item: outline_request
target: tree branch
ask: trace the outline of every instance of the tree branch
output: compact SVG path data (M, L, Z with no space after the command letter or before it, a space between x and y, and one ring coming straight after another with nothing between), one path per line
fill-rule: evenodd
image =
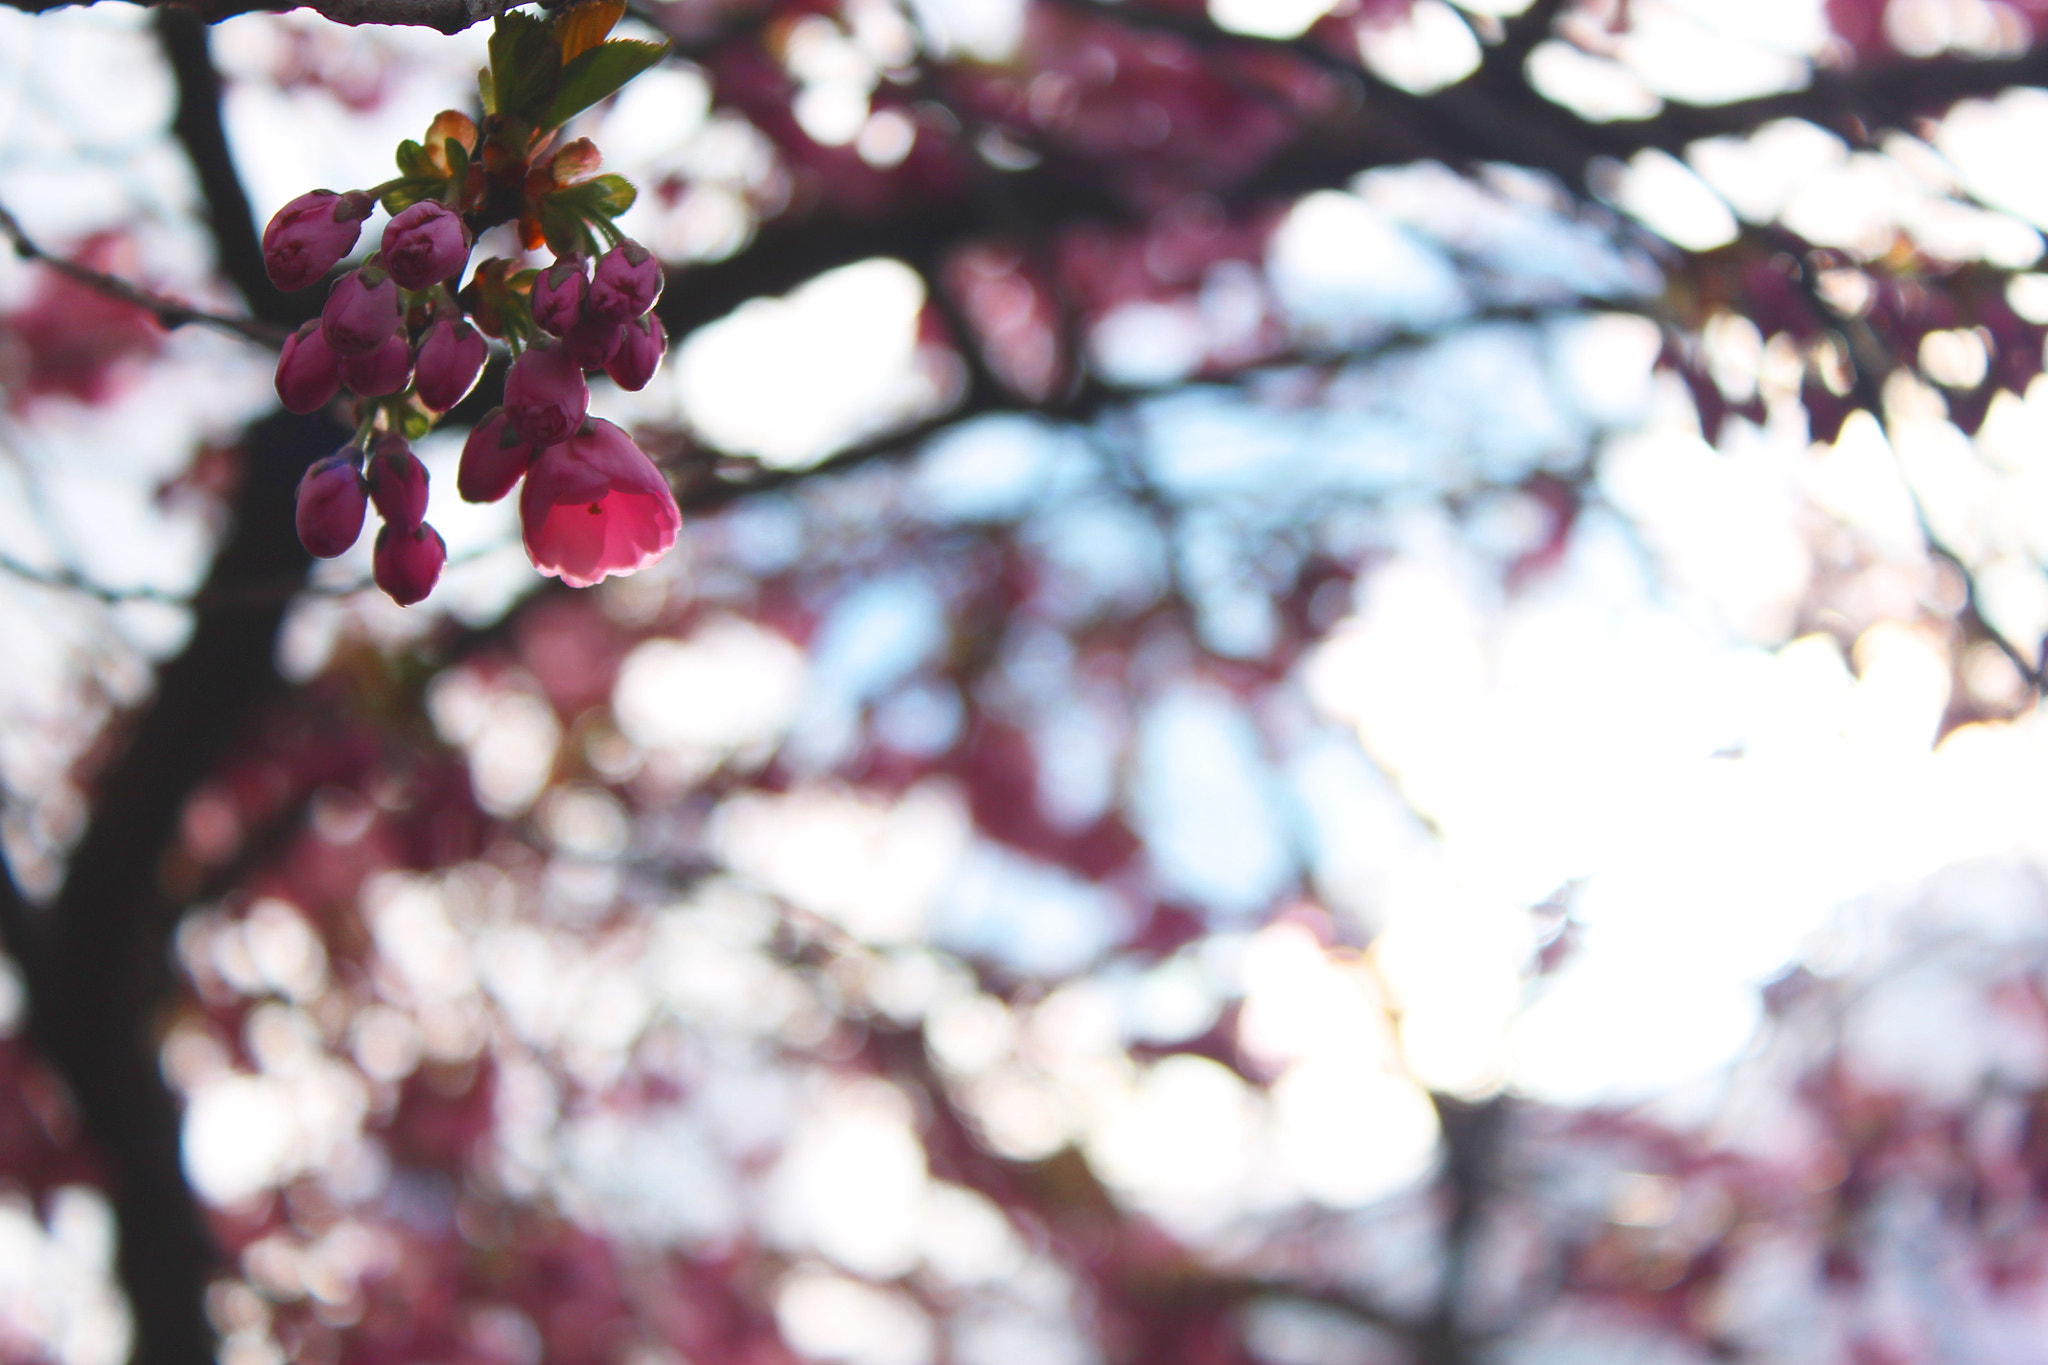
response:
M281 13L299 9L308 9L335 23L352 26L363 25L421 26L452 34L489 18L511 4L482 0L314 0L310 3L242 3L238 0L130 0L139 5L181 15L203 24L253 12ZM32 13L43 13L92 0L0 0L8 7Z
M237 173L221 115L221 82L211 58L208 29L192 13L163 8L155 21L159 43L176 82L177 100L171 130L185 152L199 183L220 272L236 286L257 319L290 331L317 313L319 300L303 295L288 295L271 284L264 267L262 247L247 194Z
M6 206L0 204L0 237L10 243L17 257L36 262L88 288L151 313L167 331L188 324L207 326L274 349L281 346L288 333L281 327L203 309L155 293L119 277L98 271L47 252L29 237Z
M158 873L188 795L218 762L275 677L272 654L284 603L257 606L221 605L199 609L189 644L159 675L157 690L120 761L99 782L92 821L72 855L63 887L41 920L25 969L30 1039L70 1088L87 1131L107 1163L120 1230L118 1266L137 1326L135 1360L153 1365L212 1365L212 1335L202 1307L215 1256L180 1161L178 1108L158 1068L155 1014L172 988L168 943L180 908L165 896ZM218 554L201 597L232 604L244 585L304 573L308 560L293 531L292 504L297 477L340 433L326 418L277 415L251 429L244 443L253 453L235 510L235 526Z

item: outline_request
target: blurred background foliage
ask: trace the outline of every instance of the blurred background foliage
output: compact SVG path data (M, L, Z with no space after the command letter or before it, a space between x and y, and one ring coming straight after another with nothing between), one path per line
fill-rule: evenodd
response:
M211 310L290 325L309 304L268 290L252 226L308 186L376 183L392 144L469 99L486 35L108 4L39 14L0 9L0 206L23 259L0 262L0 829L8 874L0 893L0 1359L246 1365L1449 1365L1463 1363L2048 1361L2048 809L2037 704L2048 615L2048 483L2043 478L2048 5L2009 0L645 0L624 31L675 39L673 58L576 123L643 192L622 226L666 262L671 364L645 392L596 394L672 477L687 520L658 568L578 593L532 575L507 510L453 501L453 455L496 384L423 448L452 565L433 600L401 611L368 587L367 549L309 571L288 512L297 475L346 433L274 411L268 352L28 261L37 249Z

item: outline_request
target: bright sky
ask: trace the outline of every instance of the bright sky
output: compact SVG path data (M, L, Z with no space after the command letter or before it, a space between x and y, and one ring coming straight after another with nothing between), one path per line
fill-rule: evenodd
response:
M1129 774L1104 759L1128 699L1091 693L1058 630L1016 641L1002 664L1047 755L1048 809L1076 823L1126 800L1167 886L1209 909L1219 933L1153 969L1098 971L1014 1012L942 972L910 995L994 1144L1022 1156L1077 1140L1120 1191L1193 1238L1302 1199L1351 1208L1411 1186L1429 1169L1435 1133L1421 1087L1573 1100L1684 1097L1752 1044L1758 983L1841 942L1894 891L1967 859L2048 854L2040 722L1970 727L1931 747L1948 694L1948 643L1916 619L1945 590L1914 525L1909 488L1984 581L1986 613L2026 640L2048 629L2048 489L2025 456L2048 435L2048 386L2002 404L1974 441L1945 422L1929 391L1898 385L1890 440L1866 420L1817 447L1784 397L1784 359L1733 322L1709 333L1710 360L1764 387L1773 417L1707 449L1680 390L1651 376L1655 330L1623 313L1527 328L1462 325L1486 304L1655 290L1647 252L1558 214L1509 175L1473 183L1421 166L1306 198L1273 237L1267 282L1218 276L1193 307L1116 314L1089 340L1106 373L1133 384L1175 379L1237 334L1246 297L1320 342L1447 325L1443 339L1338 381L1315 409L1263 408L1203 390L1137 404L1143 471L1188 508L1178 546L1108 493L1101 464L1078 436L1014 419L978 423L930 445L888 497L890 514L942 525L1024 513L1056 614L1157 593L1170 564L1192 592L1205 645L1255 654L1278 629L1255 566L1274 533L1343 495L1387 494L1368 536L1384 553L1271 710L1249 716L1213 688L1170 672L1137 707ZM613 701L622 736L676 781L786 745L798 783L726 804L709 834L740 880L907 962L927 943L1057 978L1093 962L1122 912L1111 893L980 838L943 782L883 801L828 780L866 706L908 746L949 743L959 702L931 682L947 585L899 568L832 603L810 654L731 614L631 655ZM2026 93L1958 109L1925 143L1858 155L1804 124L1616 168L1612 202L1669 242L1701 248L1776 213L1817 241L1875 255L1902 224L1960 256L2030 261L2048 213L2028 176L2045 105ZM355 1042L366 1072L464 1044L463 1001L493 1000L531 1046L569 1048L591 1072L658 1008L756 1029L802 1015L733 888L633 971L529 927L467 932L455 890L413 882L380 885L365 913L415 998L449 1004L433 1037L391 1011ZM644 394L599 393L594 409L622 421L667 420L786 469L943 404L959 377L917 334L922 287L905 266L877 259L834 272L698 332ZM812 1097L762 1205L778 1239L824 1258L783 1286L776 1310L800 1347L867 1365L919 1365L932 1348L901 1301L856 1277L1018 1257L968 1195L929 1177L893 1093L852 1087ZM136 11L110 7L32 18L0 9L0 199L50 243L133 222L152 276L201 288L189 182L154 134L167 100ZM225 433L268 401L264 359L196 333L120 404L0 427L0 546L38 563L69 555L108 582L188 585L204 550L202 527L156 511L148 488L183 461L194 425ZM364 117L324 93L237 83L228 115L261 212L317 181L339 188L381 179L389 145L465 94L482 35L338 34L306 19L247 16L217 29L224 68L250 76L295 32L389 75L390 99ZM188 1168L207 1194L227 1201L350 1151L361 1085L316 1057L293 1001L319 986L286 906L219 951L277 990L258 1076L189 1049ZM1642 2L1637 34L1609 51L1539 48L1531 73L1561 100L1621 112L1784 87L1819 47L1816 7ZM687 163L694 187L667 216L650 207L633 229L682 256L731 250L766 167L757 138L708 114L702 79L681 71L642 82L594 132L622 170ZM602 791L543 794L561 730L533 696L451 673L433 695L434 724L469 755L484 804L594 854L622 846L625 817ZM0 610L11 640L0 770L16 791L52 782L67 755L32 738L67 702L68 601L8 586ZM40 1275L46 1253L105 1263L89 1199L47 1229L0 1205L0 1314L30 1315L61 1358L93 1365L117 1354ZM670 1133L592 1129L550 1178L606 1218L635 1204L615 1172L689 1151L701 1194L754 1135L716 1114ZM808 40L809 118L884 163L893 144L865 101L900 32L878 17L853 35ZM1500 565L1528 546L1538 509L1507 488L1601 446L1600 494L1563 564L1519 594L1500 592ZM527 580L503 509L465 513L438 493L433 516L464 563L435 607L487 619ZM1856 545L1874 611L1849 648L1794 631L1818 524ZM1473 37L1458 9L1430 0L1364 49L1387 78L1426 90L1462 71ZM819 507L770 502L693 533L698 567L787 563ZM1241 1042L1279 1078L1269 1100L1200 1058L1134 1067L1125 1044L1195 1035L1242 994ZM425 626L366 594L299 608L283 653L294 671L316 669L347 623L396 639ZM1016 43L1016 4L917 0L915 15L950 49L990 57ZM1584 932L1579 952L1538 990L1525 977L1537 903L1564 892ZM1364 953L1328 950L1300 918L1260 925L1298 865ZM1219 23L1276 37L1301 30L1329 6L1211 0ZM703 1195L641 1212L677 1235L716 1239L742 1214ZM122 616L128 669L181 631L163 612ZM1929 362L1969 368L1969 338L1958 333ZM22 296L25 269L0 259L0 301ZM1972 656L1965 673L1995 693L2000 661ZM787 1012L743 1023L741 1004L788 997ZM437 490L451 487L452 446L429 449ZM1454 492L1475 510L1454 523L1431 495ZM1991 207L1946 201L1951 181Z

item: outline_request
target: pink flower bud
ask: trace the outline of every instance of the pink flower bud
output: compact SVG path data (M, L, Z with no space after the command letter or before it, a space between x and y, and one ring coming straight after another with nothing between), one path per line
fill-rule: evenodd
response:
M373 549L373 578L377 586L401 606L409 606L425 598L432 590L446 562L445 541L431 526L423 523L409 529L387 523L379 532Z
M298 290L313 284L353 248L372 206L371 196L358 192L340 195L327 191L315 191L302 195L281 208L266 227L262 244L266 272L272 283L282 290Z
M339 356L367 354L382 345L399 327L401 311L397 284L381 271L367 268L345 274L335 285L322 311L322 330L329 347Z
M637 242L625 239L598 260L587 303L588 314L606 321L624 323L645 314L660 296L663 285L663 273L659 261Z
M341 381L337 359L323 337L319 322L309 322L285 342L276 371L275 384L281 403L290 412L304 414L319 410L335 397Z
M487 359L488 347L482 335L468 321L445 314L430 327L419 348L415 380L418 397L428 407L436 411L445 411L455 406L474 385Z
M605 367L607 373L620 387L630 391L637 391L645 387L657 370L665 354L667 343L665 329L659 318L650 313L625 325L622 329L621 345Z
M428 473L403 438L391 432L379 437L364 472L370 499L387 525L409 530L421 524L428 504Z
M582 316L588 288L583 259L577 256L561 257L535 278L530 295L530 308L536 324L556 337L566 335Z
M364 355L342 357L339 363L341 377L353 391L364 397L379 397L394 393L404 388L412 372L412 354L404 334L393 332L376 350Z
M582 371L561 347L530 347L510 366L505 383L505 408L510 423L519 436L537 446L549 446L567 439L582 423L587 413L589 393Z
M529 470L520 503L524 544L536 569L575 587L591 586L609 576L630 574L657 561L675 544L681 514L666 480L624 431L601 418L565 442L542 451Z
M437 202L423 201L406 208L388 222L381 238L382 265L403 289L423 290L450 278L462 269L471 248L471 235L461 216Z
M458 467L457 488L460 498L473 503L489 503L502 499L528 470L535 455L535 448L520 439L511 429L504 408L495 410L473 429L464 446Z
M598 320L587 315L563 337L564 348L577 366L585 370L602 369L617 351L623 330L619 324Z
M356 465L354 451L347 448L312 464L302 477L296 493L295 524L300 541L311 555L329 559L345 552L359 539L366 515L367 491Z

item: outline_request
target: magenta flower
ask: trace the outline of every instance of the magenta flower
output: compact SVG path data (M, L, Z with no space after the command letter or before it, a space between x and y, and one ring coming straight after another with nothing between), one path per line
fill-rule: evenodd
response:
M617 352L623 331L619 324L602 321L585 315L563 338L563 346L576 365L585 370L602 369Z
M404 388L412 373L412 352L403 333L394 331L374 350L366 354L342 357L339 362L340 375L352 390L363 397L379 397L394 393Z
M622 388L636 392L645 387L659 367L668 345L665 330L659 318L650 313L623 326L620 346L605 367L607 374Z
M295 524L300 541L311 555L329 559L347 551L359 538L365 519L368 500L366 487L356 465L355 451L346 448L311 465L302 477L296 493Z
M358 192L340 195L325 190L308 192L287 204L272 217L264 232L262 245L266 274L278 289L297 290L313 284L353 248L372 206L371 196Z
M276 371L275 386L281 402L288 411L301 414L314 412L332 400L338 391L341 380L337 359L324 339L319 322L309 322L284 343Z
M445 411L455 406L475 384L488 356L488 345L476 328L458 316L443 315L428 330L419 348L415 380L418 397L430 410Z
M502 499L528 470L534 458L534 447L520 439L510 426L504 408L496 409L473 429L463 449L457 471L457 490L460 497L472 503L489 503Z
M388 222L380 239L383 266L403 289L423 290L450 278L462 269L471 248L471 235L461 216L439 203L424 200L401 211Z
M590 288L586 311L588 315L609 322L624 323L644 315L659 297L663 287L663 274L660 264L646 248L631 240L621 242L599 259Z
M365 268L347 274L337 282L322 311L322 330L329 347L339 356L361 355L375 350L399 328L401 313L398 285L381 270Z
M391 432L379 437L365 470L369 498L386 524L407 531L421 525L428 503L428 473L403 438Z
M505 410L516 433L536 446L549 446L567 439L582 423L588 411L589 390L581 370L561 347L530 347L510 366L505 383Z
M611 575L626 575L653 564L673 546L680 527L680 512L666 480L623 430L599 418L567 442L544 449L529 469L520 504L524 543L535 569L577 588L592 585Z
M566 335L582 317L588 288L583 259L577 255L558 259L534 279L530 296L530 308L536 324L556 337Z
M431 592L446 562L446 547L442 537L429 525L421 523L411 528L403 528L388 523L379 531L373 550L373 578L377 586L401 606L409 606L423 599Z

